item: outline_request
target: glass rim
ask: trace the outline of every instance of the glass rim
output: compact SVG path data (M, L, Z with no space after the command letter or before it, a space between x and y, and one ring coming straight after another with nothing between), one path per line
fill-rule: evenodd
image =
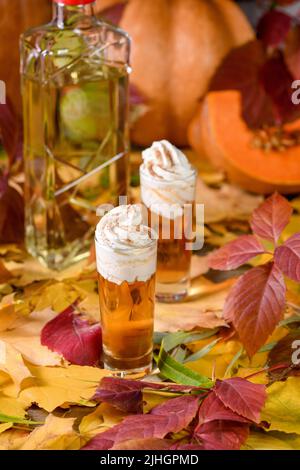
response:
M193 178L197 178L199 172L195 165L191 165L192 172L189 176L183 177L179 179L174 180L162 180L158 178L150 176L150 175L145 172L144 167L144 163L142 163L139 168L140 174L141 175L147 179L161 184L162 185L173 185L175 181L178 182L185 182Z

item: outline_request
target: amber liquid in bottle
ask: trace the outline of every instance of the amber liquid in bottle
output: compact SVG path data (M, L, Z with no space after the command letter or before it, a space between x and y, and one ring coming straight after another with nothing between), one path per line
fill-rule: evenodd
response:
M86 14L86 9L90 7L55 4L54 20L43 27L31 30L24 34L21 41L21 60L24 122L25 197L26 219L26 245L29 252L51 268L61 269L87 256L98 218L96 214L97 207L103 203L117 204L119 195L127 195L128 181L128 66L126 60L129 54L128 39L126 35Z

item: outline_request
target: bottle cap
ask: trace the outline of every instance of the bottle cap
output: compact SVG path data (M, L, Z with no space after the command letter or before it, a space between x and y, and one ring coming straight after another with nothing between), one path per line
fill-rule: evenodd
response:
M75 6L78 5L84 5L89 4L95 2L95 0L52 0L56 3L58 3L62 4Z

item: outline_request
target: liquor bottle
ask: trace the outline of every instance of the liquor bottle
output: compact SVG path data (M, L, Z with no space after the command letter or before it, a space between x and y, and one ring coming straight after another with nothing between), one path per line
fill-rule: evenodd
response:
M25 205L26 243L27 251L51 269L62 269L87 256L98 219L97 207L102 204L117 205L119 196L126 196L128 188L129 157L128 108L128 91L130 40L125 32L96 18L93 11L93 0L53 0L54 15L52 21L46 25L29 30L21 36L21 69L24 127Z

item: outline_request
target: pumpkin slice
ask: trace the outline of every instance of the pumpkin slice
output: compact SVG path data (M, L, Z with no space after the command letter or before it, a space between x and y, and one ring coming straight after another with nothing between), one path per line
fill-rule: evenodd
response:
M249 191L258 193L267 194L277 190L284 194L300 192L300 144L281 151L267 151L253 146L254 134L241 117L241 97L239 91L221 91L219 92L210 92L203 102L189 129L189 139L192 146L199 154L207 156L215 166L225 171L230 181ZM300 119L285 126L285 130L292 131L300 130Z

